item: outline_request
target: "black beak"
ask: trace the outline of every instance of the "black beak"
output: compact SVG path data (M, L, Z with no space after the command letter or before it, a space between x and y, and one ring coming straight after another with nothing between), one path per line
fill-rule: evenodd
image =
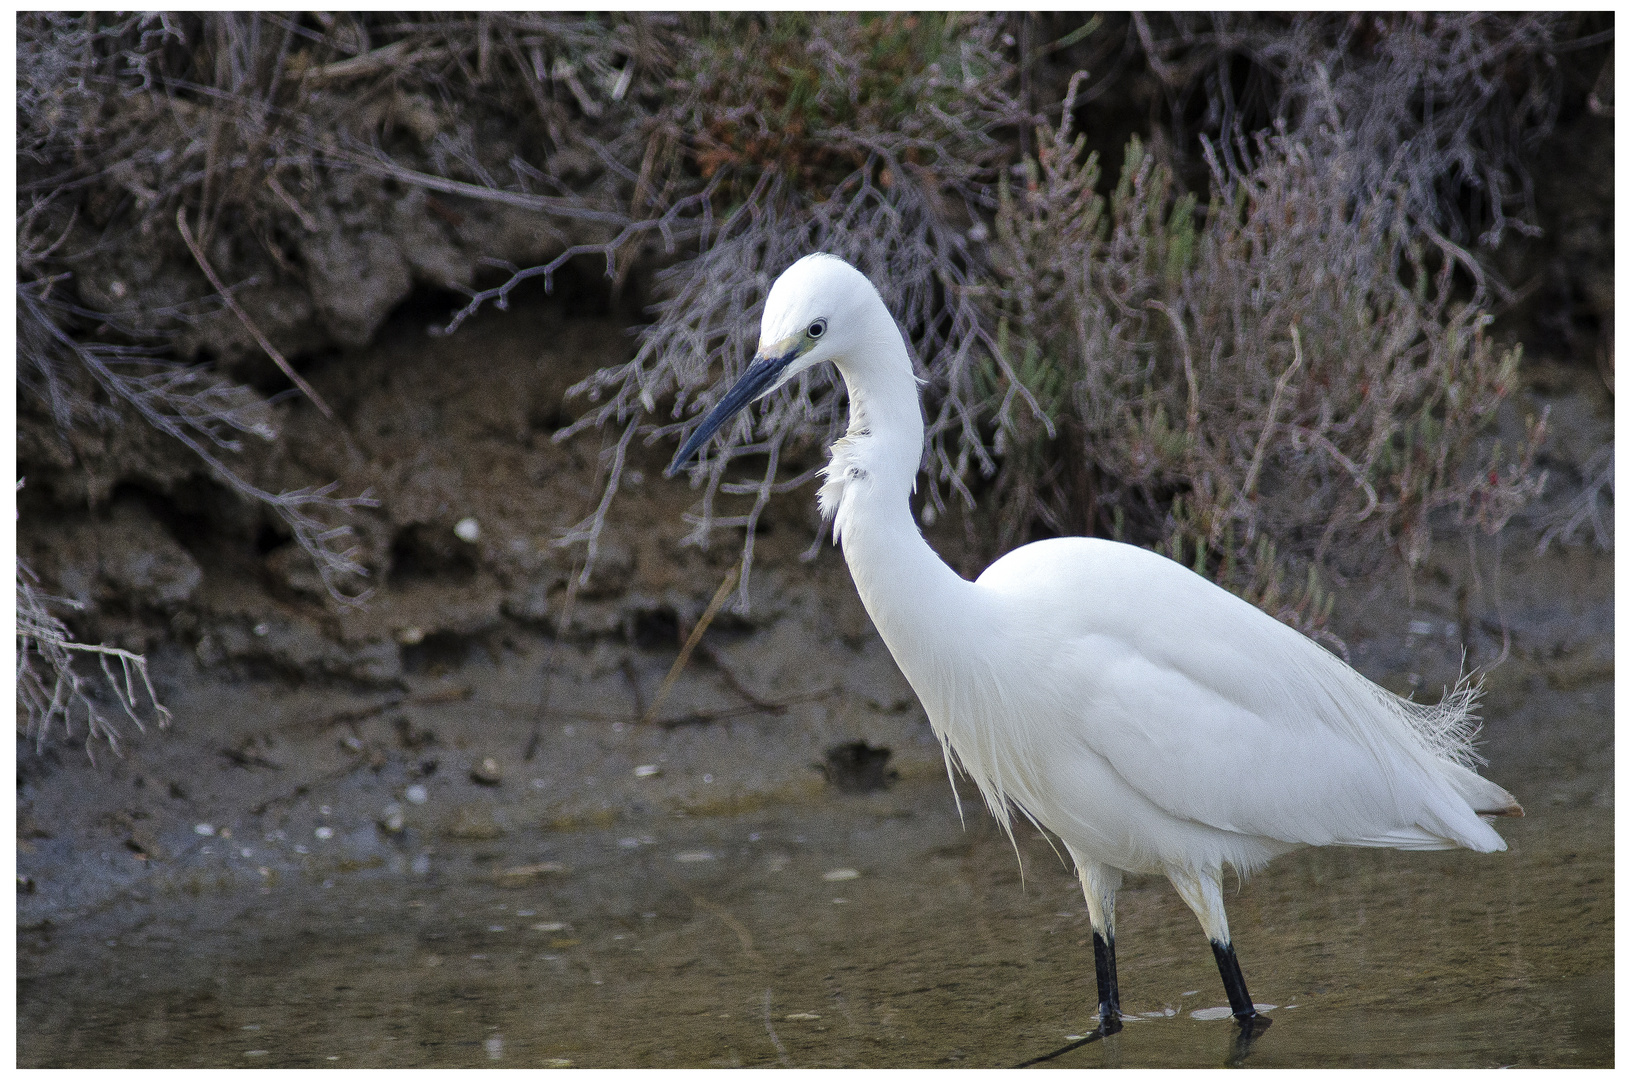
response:
M684 443L665 472L667 477L674 478L711 436L733 416L772 387L781 374L799 353L795 347L782 355L757 357L743 375L712 410Z

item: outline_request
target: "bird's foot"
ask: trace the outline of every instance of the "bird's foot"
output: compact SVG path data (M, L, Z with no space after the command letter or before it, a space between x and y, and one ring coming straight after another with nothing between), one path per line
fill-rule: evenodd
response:
M1249 1013L1235 1015L1236 1031L1230 1054L1226 1064L1233 1067L1242 1065L1250 1054L1255 1042L1268 1028L1272 1022L1269 1018L1254 1010Z
M1101 1012L1099 1025L1096 1029L1058 1049L1020 1063L1014 1068L1023 1068L1053 1059L1087 1044L1103 1040L1121 1031L1123 1025L1118 1011L1105 1011Z

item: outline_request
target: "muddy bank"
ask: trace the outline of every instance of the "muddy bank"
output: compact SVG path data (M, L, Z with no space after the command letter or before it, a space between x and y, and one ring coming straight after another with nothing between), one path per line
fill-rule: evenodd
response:
M86 605L83 626L150 653L173 726L132 737L93 769L81 747L19 748L19 1061L30 1064L1006 1064L1084 1027L1093 989L1080 895L1041 837L1023 838L1020 864L964 785L961 823L928 722L860 608L839 553L827 546L805 561L815 514L809 490L775 500L760 527L750 610L715 620L671 694L647 716L683 641L737 553L680 546L697 493L659 476L669 447L639 448L594 577L561 619L575 553L550 542L595 505L596 445L549 438L573 417L564 386L628 347L615 319L578 315L556 302L476 321L451 340L425 337L423 319L405 312L375 345L310 373L345 421L344 438L300 405L266 469L374 488L383 504L358 522L378 590L364 611L336 613L278 536L245 511L202 514L198 483L136 462L97 511L72 510L64 477L44 476L24 502L20 550ZM1485 770L1529 808L1501 857L1309 851L1277 862L1231 902L1254 991L1289 1009L1256 1060L1287 1064L1597 1064L1611 1059L1613 557L1577 544L1535 554L1537 525L1516 526L1497 543L1444 537L1413 579L1388 573L1342 587L1335 624L1359 669L1393 689L1432 700L1468 660L1488 665ZM1133 1007L1189 1026L1129 1028L1120 1063L1222 1060L1226 1039L1188 1014L1222 999L1191 917L1161 881L1145 881L1127 893L1123 982ZM1578 490L1574 469L1611 433L1611 401L1588 376L1546 368L1522 407L1554 407L1553 484L1537 522ZM1552 1011L1546 1037L1507 1037L1539 1008ZM1345 1018L1358 1008L1389 1023L1358 1038ZM954 564L971 560L951 534L934 536ZM57 498L49 534L29 523Z

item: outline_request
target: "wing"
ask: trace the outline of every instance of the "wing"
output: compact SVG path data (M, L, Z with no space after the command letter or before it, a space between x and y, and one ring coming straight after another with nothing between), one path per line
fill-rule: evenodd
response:
M1463 767L1436 754L1397 699L1291 628L1170 560L1128 545L1076 539L1028 545L995 564L978 582L1011 597L1010 609L1031 613L1031 663L1015 669L1045 667L1056 700L1050 710L1064 718L1065 735L1105 759L1127 784L1169 814L1233 832L1297 843L1437 847L1458 844L1488 851L1505 845L1461 795Z

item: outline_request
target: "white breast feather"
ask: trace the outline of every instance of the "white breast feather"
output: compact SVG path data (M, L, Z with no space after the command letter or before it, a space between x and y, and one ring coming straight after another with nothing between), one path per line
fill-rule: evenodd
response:
M822 472L825 479L818 493L818 505L823 517L833 522L833 536L835 544L841 541L846 515L846 503L853 505L853 500L845 499L853 485L866 480L869 474L860 462L861 439L847 436L832 443L830 460Z

